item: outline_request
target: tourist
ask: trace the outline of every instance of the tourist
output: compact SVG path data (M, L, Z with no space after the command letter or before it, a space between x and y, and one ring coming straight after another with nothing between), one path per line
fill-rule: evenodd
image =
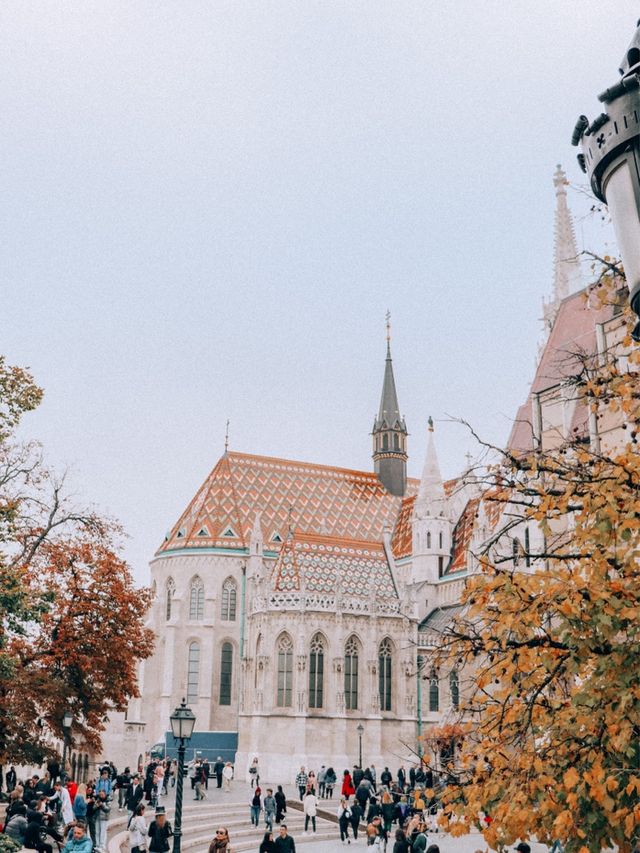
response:
M348 770L345 769L343 773L343 780L342 784L341 793L342 797L347 799L350 797L355 795L355 789L353 781L351 775Z
M401 765L397 772L397 776L398 784L402 792L406 791L405 790L406 784L406 773L405 769L403 765Z
M337 815L340 832L341 841L344 845L345 839L349 845L350 841L348 829L350 824L352 813L346 798L342 797L337 811Z
M129 788L131 784L131 773L129 767L125 767L124 773L118 775L116 782L116 787L118 791L118 810L121 811L124 809Z
M196 767L195 788L194 787L195 795L194 799L198 800L202 800L206 798L205 790L206 786L204 766L201 764Z
M309 770L307 778L307 782L305 791L305 795L308 792L316 793L316 775L313 770Z
M295 783L298 788L300 801L302 802L306 793L308 777L304 766L301 766L300 770L296 776Z
M336 783L337 779L336 774L332 766L326 769L325 780L325 793L327 798L332 799L334 787Z
M208 853L231 853L229 834L226 827L219 827L217 830L214 838L209 846Z
M7 793L11 794L11 792L15 789L17 780L17 776L15 768L12 764L7 772L5 777Z
M19 843L21 847L24 846L24 841L27 828L27 818L26 820L27 806L23 803L19 803L11 817L6 823L4 829L4 833L15 841Z
M269 831L273 831L273 825L274 821L278 821L278 806L276 797L273 796L273 791L270 787L267 791L267 795L264 799L264 804L265 823ZM280 820L282 817L282 812L280 815ZM279 791L281 794L281 785ZM286 800L285 802L285 809L286 807Z
M304 832L305 836L308 830L309 822L311 819L313 833L315 834L316 830L317 798L313 790L309 790L305 796L303 803L303 809L305 817Z
M104 789L99 792L94 807L96 841L95 845L97 850L106 853L107 846L107 824L110 816L111 806Z
M387 834L391 831L391 827L395 816L395 805L391 795L386 789L382 794L380 807L385 833Z
M390 771L388 766L385 766L381 774L380 779L381 785L389 789L390 789L393 779L393 777Z
M173 835L171 825L166 819L165 807L157 807L155 813L155 818L150 825L147 834L150 839L149 848L149 853L168 853L170 847L168 839Z
M259 761L256 755L253 759L249 768L249 772L251 784L251 787L259 785Z
M131 853L142 853L146 848L147 828L144 815L145 807L145 803L139 803L135 811L134 815L131 819L128 826L129 838L129 844Z
M427 844L426 825L423 820L419 820L416 828L416 832L412 833L411 844L412 853L426 853Z
M261 809L261 805L260 788L258 788L252 793L252 797L250 807L251 824L258 828Z
M205 758L202 763L202 771L204 783L205 790L208 790L208 784L210 773L210 766L209 762L207 758ZM168 777L165 772L165 783Z
M393 849L393 853L409 853L410 849L408 840L405 833L402 828L397 828L395 835L395 840Z
M354 801L350 808L351 813L350 822L353 833L354 841L357 841L360 822L363 816L363 812L358 802Z
M81 821L77 821L73 827L71 838L67 841L61 853L92 853L92 840L86 833L86 826Z
M53 846L43 840L42 834L45 830L43 812L35 810L29 810L27 814L27 826L23 843L25 848L38 851L38 853L52 853ZM63 840L61 836L56 833L59 839Z
M67 789L62 783L59 778L54 785L54 794L48 798L48 804L55 803L54 808L59 809L62 821L66 827L74 821L74 815L70 795Z
M352 776L354 788L357 788L361 781L364 777L364 771L358 765L354 765Z
M276 846L273 837L272 831L267 831L264 836L259 848L259 853L276 853Z
M321 799L325 797L326 772L327 772L325 765L323 764L320 768L318 772L317 778L318 786L318 795Z
M217 786L218 790L222 787L224 763L221 757L222 756L218 756L213 768L214 775L216 776Z
M130 817L134 814L138 806L144 797L144 789L140 782L140 778L138 774L135 774L131 780L131 783L127 790L125 800L125 804Z
M284 823L279 826L279 834L277 839L275 839L275 843L276 853L296 853L295 848L295 843L293 837L288 834L287 826Z
M78 787L73 802L73 809L74 819L86 822L87 806L86 798L87 786L82 782Z
M432 844L427 847L426 853L440 853L440 849L438 845L436 844ZM522 852L525 853L525 851ZM517 847L516 850L518 849Z
M282 785L278 785L277 790L274 797L276 805L276 814L275 818L277 825L281 822L283 817L287 810L286 797L283 791Z
M96 794L99 796L101 792L104 792L107 798L111 796L112 788L112 782L109 769L103 768L101 772L100 777L96 785Z
M231 762L227 761L222 772L224 785L224 791L229 794L231 790L231 782L233 778L233 767Z

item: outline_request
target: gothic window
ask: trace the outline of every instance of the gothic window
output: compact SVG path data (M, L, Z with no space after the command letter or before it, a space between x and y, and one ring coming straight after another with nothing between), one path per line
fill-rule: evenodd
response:
M193 642L189 644L188 651L187 688L187 702L196 702L198 698L199 682L200 646L198 642Z
M277 644L278 666L277 697L277 707L291 707L292 703L293 650L293 644L291 638L286 634L282 634Z
M431 547L431 533L432 532L428 531L426 537L426 542L427 542L426 546L429 550Z
M443 546L443 534L441 530L439 533L439 549L442 550Z
M457 710L459 707L459 678L457 670L452 670L449 676L450 694L452 707Z
M166 593L165 616L167 622L171 619L172 613L173 598L175 594L175 584L172 578L168 578L166 586Z
M525 566L530 567L531 563L530 548L530 536L529 529L530 528L526 527L524 533L525 562Z
M394 447L395 451L400 449L399 441L399 437L397 433L394 433Z
M256 647L255 661L254 672L254 688L258 689L257 688L258 684L258 676L259 658L261 654L262 639L262 635L260 633L257 638Z
M311 641L309 661L309 708L323 708L323 687L324 665L324 642L321 634L316 634Z
M233 648L231 642L226 642L222 644L221 655L220 686L219 705L231 705L232 670L233 662Z
M348 710L356 710L358 707L358 644L353 636L347 642L345 646L344 671L344 688L345 708Z
M388 450L388 435L386 433L383 435L383 439L382 448L384 450Z
M438 560L438 575L439 577L443 577L444 573L444 557L439 555Z
M197 576L191 581L190 588L190 601L189 618L192 620L199 620L203 619L204 603L204 585L201 579Z
M435 669L431 669L429 677L429 712L439 712L439 685L437 673Z
M223 583L222 594L222 611L221 615L222 621L236 621L236 610L237 588L235 581L230 577Z
M379 646L378 657L378 665L379 685L380 707L382 711L392 711L392 649L390 640L386 637Z

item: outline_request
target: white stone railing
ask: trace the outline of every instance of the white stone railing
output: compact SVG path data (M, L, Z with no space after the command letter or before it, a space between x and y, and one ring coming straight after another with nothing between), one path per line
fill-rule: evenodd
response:
M254 612L260 610L307 610L327 612L339 612L372 615L395 615L400 613L400 602L396 599L386 600L370 597L360 597L341 595L306 593L293 591L271 593L268 597L266 602L256 601L253 608Z

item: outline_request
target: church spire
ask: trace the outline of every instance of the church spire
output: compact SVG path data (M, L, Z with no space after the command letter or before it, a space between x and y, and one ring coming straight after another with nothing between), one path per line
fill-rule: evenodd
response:
M387 490L395 495L403 496L406 489L406 470L407 454L406 449L407 431L405 422L400 413L394 377L390 346L390 315L387 311L386 320L386 332L387 348L383 384L378 415L374 421L373 432L373 449L374 469L380 480Z
M415 506L415 512L420 517L438 517L444 509L445 495L444 487L437 456L434 439L434 431L433 420L429 416L426 456Z
M582 288L583 284L572 217L567 202L567 196L566 187L568 183L565 173L559 164L553 177L556 197L556 204L554 228L554 273L553 294L550 301L543 303L545 329L550 330L553 325L561 301L572 293Z

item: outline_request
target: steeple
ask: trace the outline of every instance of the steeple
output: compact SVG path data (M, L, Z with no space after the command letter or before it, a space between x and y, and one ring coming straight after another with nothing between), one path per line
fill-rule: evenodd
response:
M565 173L559 164L553 177L556 197L556 204L554 230L554 273L553 294L550 302L543 302L544 321L546 331L550 330L553 325L561 301L572 293L580 289L583 285L572 217L567 202L567 196L566 187L568 183Z
M378 415L375 419L372 432L373 438L373 448L374 470L381 482L389 492L402 497L406 490L407 437L408 433L404 419L400 414L394 377L390 346L390 315L387 311L386 320L386 332L387 348L383 384Z
M440 472L434 439L434 428L433 421L430 416L428 422L427 450L414 512L417 517L439 517L444 510L445 494L442 477Z

